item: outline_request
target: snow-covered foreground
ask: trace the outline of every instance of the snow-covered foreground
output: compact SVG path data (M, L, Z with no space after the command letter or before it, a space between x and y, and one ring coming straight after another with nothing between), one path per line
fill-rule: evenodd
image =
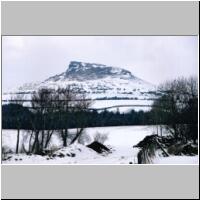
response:
M61 153L65 155L75 154L75 156L56 157L52 158L48 156L31 155L31 156L24 154L20 154L12 156L9 160L3 161L3 164L137 164L137 154L139 150L138 148L134 148L132 147L142 140L148 135L155 134L156 130L156 126L118 126L114 127L103 127L87 128L85 132L89 137L89 138L84 145L76 143L65 148L62 148L55 153L60 154ZM108 137L104 144L112 149L112 153L106 154L99 154L93 150L85 146L93 141L95 136L97 132L107 135ZM156 164L188 164L193 163L197 164L198 160L196 156L192 157L186 156L174 156L167 158L157 158L152 161ZM15 150L17 130L2 130L2 146L7 146L13 151ZM54 147L61 147L62 143L56 133L52 139L51 146ZM25 131L21 131L21 136L22 134L26 135L28 133ZM70 133L72 133L76 130L71 128ZM22 142L20 140L20 145Z
M57 157L53 159L47 160L47 157L43 156L39 156L33 155L29 156L21 154L13 157L13 158L7 161L3 161L3 163L9 163L22 164L26 163L43 164L122 164L137 163L137 155L138 149L134 149L132 145L136 145L140 141L147 135L151 134L155 131L155 127L151 126L120 126L116 127L104 127L86 128L86 134L90 136L90 141L87 142L92 142L94 137L97 132L105 134L109 137L105 142L105 145L109 145L113 150L112 154L104 155L99 154L83 145L79 144L75 144L62 150L66 152L70 151L75 153L77 155L74 157L69 157L59 158ZM2 130L2 146L8 146L13 152L16 144L16 130ZM61 141L55 135L51 143L52 146L61 146ZM21 135L22 134L26 134L26 131L22 131ZM70 131L71 133L75 130L71 129Z

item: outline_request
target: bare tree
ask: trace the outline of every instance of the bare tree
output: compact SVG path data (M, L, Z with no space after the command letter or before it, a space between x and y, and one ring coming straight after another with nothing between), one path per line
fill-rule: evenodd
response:
M22 116L20 115L20 111L22 107L24 102L23 99L24 101L24 96L19 94L16 95L11 97L11 102L9 103L16 104L18 105L18 109L16 109L16 119L17 131L17 135L16 148L15 153L18 154L19 152L19 148L20 136L20 132L22 121Z
M163 93L162 97L155 101L153 107L154 116L159 116L159 121L157 117L157 123L161 123L166 122L165 128L173 135L176 140L182 139L183 140L191 139L190 134L197 135L197 129L193 128L197 126L198 99L197 78L193 77L187 78L189 79L183 78L179 78L172 81L168 81L158 87Z
M85 127L84 111L86 111L90 104L90 101L87 100L85 94L78 94L71 89L70 85L69 85L65 88L60 88L56 91L57 93L58 104L59 114L59 120L61 125L60 134L63 142L63 146L65 147L69 144L73 144L81 135L82 134ZM73 117L74 122L78 128L77 129L75 137L69 142L68 140L69 136L69 128L70 121Z
M39 91L32 95L32 106L34 114L34 118L32 120L32 128L34 133L34 137L32 137L34 140L32 147L32 152L36 153L37 154L42 154L45 148L47 148L52 136L54 132L54 130L51 126L51 122L52 124L53 122L54 112L56 109L57 104L55 102L55 91L50 89L43 89L45 88L38 90ZM46 130L47 128L48 126L48 130ZM50 127L52 128L51 130Z
M74 111L76 123L78 128L77 129L75 137L73 138L70 144L72 144L83 134L85 127L86 121L84 120L86 120L84 116L84 112L89 108L92 103L92 101L87 99L85 94L82 94L78 96L78 101L75 102L74 108L73 112Z
M32 127L32 131L29 142L29 152L37 154L43 154L49 143L56 128L58 127L61 138L63 142L63 146L65 147L69 144L73 144L81 135L85 127L84 113L87 109L89 107L90 103L83 94L79 95L71 90L70 85L65 88L60 88L56 90L45 89L41 89L34 93L32 97L32 108L33 116L31 120ZM78 128L77 129L75 137L70 142L68 141L69 135L70 121L73 117L74 122ZM56 125L54 127L54 121Z
M68 139L69 120L73 111L74 101L76 101L77 96L75 92L74 94L69 84L66 88L58 88L57 92L56 90L57 95L57 99L59 116L59 120L61 125L60 134L63 142L63 146L66 147L68 143L67 139Z

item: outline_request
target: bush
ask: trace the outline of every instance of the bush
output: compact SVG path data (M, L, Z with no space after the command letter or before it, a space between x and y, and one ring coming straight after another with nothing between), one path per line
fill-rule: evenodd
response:
M2 145L2 160L7 160L8 156L8 154L14 153L13 152L8 146L4 145L3 147Z
M94 141L98 142L102 144L104 144L107 139L108 139L108 136L105 132L105 134L97 132L96 133L94 137Z
M82 144L83 145L87 144L91 142L91 138L87 133L83 133L83 135L82 133L78 139L78 143Z

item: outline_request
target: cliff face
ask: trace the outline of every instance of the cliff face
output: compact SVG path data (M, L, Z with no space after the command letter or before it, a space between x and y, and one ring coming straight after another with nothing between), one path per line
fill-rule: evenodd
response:
M100 79L109 77L112 78L130 79L137 78L133 75L132 75L130 71L120 68L108 66L100 64L90 63L86 63L74 61L70 62L68 69L64 72L58 75L51 77L45 81L49 81L68 80L66 79L73 80L77 80L79 81Z

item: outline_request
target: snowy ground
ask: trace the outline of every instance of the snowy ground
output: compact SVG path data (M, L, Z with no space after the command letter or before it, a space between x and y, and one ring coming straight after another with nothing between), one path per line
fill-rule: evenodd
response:
M153 102L152 100L140 99L137 100L131 99L118 100L93 100L92 104L91 104L90 108L97 109L103 109L98 111L100 112L104 110L103 108L109 108L106 110L116 112L118 109L120 113L124 113L128 112L132 110L138 111L142 110L143 111L148 111L152 108L149 106L151 106ZM30 103L31 102L27 102L23 103L23 106L31 106ZM9 96L4 95L4 100L11 99L11 97ZM3 102L3 104L8 104L8 100L7 102ZM113 107L112 109L112 106L120 106L118 107ZM26 99L30 99L30 96L29 98Z
M12 156L9 160L3 161L3 164L137 164L137 154L139 149L132 147L135 145L145 137L145 136L156 133L156 126L118 126L114 127L104 127L86 128L85 133L89 136L84 145L77 143L68 147L60 149L55 153L57 154L61 153L65 155L75 154L75 157L67 156L61 158L57 157L51 158L48 156L44 156L34 155L28 156L24 154L20 154ZM97 132L107 135L108 137L104 144L113 149L111 154L99 154L85 146L93 141L93 139ZM198 156L189 157L191 156L173 156L166 158L155 158L152 163L159 164L198 164ZM13 151L15 150L16 140L16 130L2 130L2 146L7 146ZM62 144L59 138L55 135L52 139L51 146L61 147ZM20 133L26 135L27 133L25 130ZM72 129L71 128L70 132L72 133L76 130Z
M122 106L124 107L114 108L110 108L107 110L112 111L117 111L117 108L121 113L124 112L128 112L134 109L136 111L142 110L143 111L149 111L151 109L150 105L152 105L153 101L149 100L134 100L128 99L130 100L95 100L93 104L92 103L91 108L95 108L96 109L108 107L117 106ZM145 104L146 106L145 108L144 106ZM143 106L139 106L142 105L144 105Z

